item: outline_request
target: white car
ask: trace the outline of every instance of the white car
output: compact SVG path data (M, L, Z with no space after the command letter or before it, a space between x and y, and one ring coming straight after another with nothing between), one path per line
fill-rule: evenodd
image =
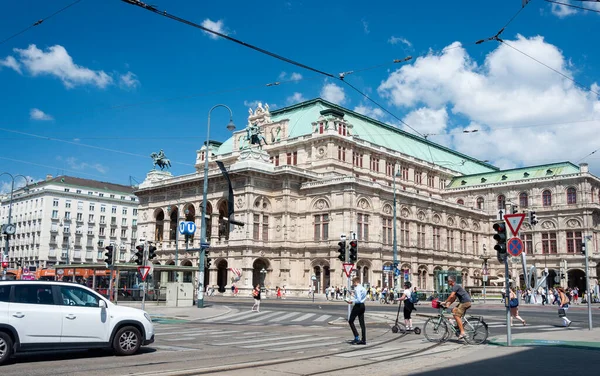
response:
M141 346L154 342L154 329L150 316L144 311L129 307L118 306L87 287L71 283L35 281L0 281L0 365L6 362L15 353L45 350L111 348L119 355L131 355L137 352Z

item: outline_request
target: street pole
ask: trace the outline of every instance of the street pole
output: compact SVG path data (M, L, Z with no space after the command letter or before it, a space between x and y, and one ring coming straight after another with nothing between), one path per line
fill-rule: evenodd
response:
M201 243L199 257L199 267L198 294L197 308L204 308L204 281L205 259L205 246L207 243L206 235L207 231L206 226L207 202L208 184L209 155L210 155L209 145L210 139L210 126L211 112L218 107L224 107L228 109L230 114L230 122L227 127L230 131L235 129L232 119L232 111L228 106L221 104L217 104L210 109L208 113L207 132L207 137L205 145L204 160L203 196L202 206L201 229Z
M114 261L115 249L113 244L112 242L108 244L110 245L108 246L113 246L113 250L111 260L110 269L109 267L110 272L109 285L109 301L113 301L114 299L114 291L113 287L114 281Z
M351 279L349 274L347 277L347 289L349 295L351 292ZM347 244L345 256L346 263L350 261L349 256L349 248ZM351 311L351 304L348 304L347 319L348 320L350 319ZM350 236L351 240L355 239L356 234L354 232L350 232Z
M589 265L588 248L587 244L588 240L591 240L591 236L587 235L589 236L585 236L584 243L584 250L585 264L586 286L586 295L588 315L588 329L591 331L593 328L592 321L591 298L590 282L589 275Z
M148 260L149 247L148 242L144 242L143 260L142 264L143 266L147 266ZM145 278L142 282L142 310L145 310L145 306L146 288L146 283Z
M177 268L178 266L178 247L179 235L178 237L179 231L179 219L178 219L177 223L177 227L175 237L175 264ZM175 282L178 282L178 273L179 272L175 271L175 276L174 278ZM179 209L178 207L177 216L179 217Z
M25 179L26 187L28 182L26 177L22 175L13 175L7 172L3 172L0 176L5 175L10 176L11 180L11 189L9 199L9 210L8 214L7 223L5 227L4 226L5 232L5 244L4 255L5 256L1 257L2 261L6 260L8 263L9 251L9 246L10 234L6 233L6 228L11 225L12 208L14 187L15 180L17 177L21 177ZM7 268L3 268L2 275L2 280L7 280Z
M398 265L397 237L397 215L396 210L397 212L396 189L396 166L394 166L393 179L393 263L394 289L398 284L398 276L396 272L396 269Z
M506 296L505 300L506 312L507 339L507 347L512 345L511 335L510 314L509 299L510 301L510 284L509 275L508 254L507 254L504 261L505 267L505 288Z

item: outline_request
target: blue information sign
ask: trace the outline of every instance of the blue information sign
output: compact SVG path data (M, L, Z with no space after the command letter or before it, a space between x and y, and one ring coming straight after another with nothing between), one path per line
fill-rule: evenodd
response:
M194 234L196 230L196 226L194 222L188 221L183 221L179 223L179 230L180 234L185 235L192 235Z

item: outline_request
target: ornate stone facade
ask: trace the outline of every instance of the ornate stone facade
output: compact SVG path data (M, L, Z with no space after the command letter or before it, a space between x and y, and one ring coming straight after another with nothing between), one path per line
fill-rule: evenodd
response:
M481 285L483 252L487 249L491 283L496 284L504 270L495 259L491 226L497 218L498 197L518 202L520 193L526 192L531 198L526 207L518 206L518 210L535 210L541 222L534 228L526 225L522 234L533 249L548 249L548 254L535 252L527 259L539 267L558 271L566 259L568 272L581 269L583 259L578 250L570 253L565 244L580 235L590 235L589 248L597 252L597 226L600 221L600 181L583 167L569 166L549 177L528 176L522 179L494 177L505 173L494 167L322 100L316 99L270 113L268 105L249 111L248 123L259 125L268 143L261 151L248 146L244 130L238 131L225 143L209 143L210 163L207 214L207 237L211 244L209 255L213 262L206 276L208 285L218 285L221 291L229 291L232 274L229 267L244 271L237 287L246 290L263 281L268 287L285 286L288 291L306 292L316 277L316 287L322 292L328 285L344 286L345 278L337 251L341 234L356 233L359 241L357 272L364 282L373 285L389 285L394 281L389 271L393 258L393 222L394 184L396 188L397 216L396 227L400 269L421 291L443 290L445 272L453 272L463 278L463 284L474 288ZM204 159L207 150L205 145L197 152L195 173L161 179L151 177L140 186L140 233L157 243L160 263L174 263L176 245L181 265L197 265L198 251L185 251L184 241L176 236L177 221L192 220L200 227ZM227 200L228 185L215 163L216 159L222 161L228 169L235 196L233 203ZM228 225L229 204L234 206L235 220L246 224L242 227ZM555 198L550 205L542 205L542 193L549 189ZM576 204L567 203L567 191L576 188ZM188 246L199 248L199 230ZM515 263L511 276L516 279L520 272ZM578 274L573 276L573 284L578 284ZM596 275L594 258L591 276ZM552 245L555 236L556 254Z

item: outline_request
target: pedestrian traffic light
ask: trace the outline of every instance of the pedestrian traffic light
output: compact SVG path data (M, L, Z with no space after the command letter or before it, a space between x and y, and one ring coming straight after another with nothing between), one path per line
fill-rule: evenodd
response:
M507 255L507 247L506 243L507 241L506 230L506 226L504 222L500 223L494 223L493 228L496 233L493 237L498 243L493 247L497 252L497 258L499 262L505 262Z
M586 250L585 243L582 242L581 245L581 254L584 256L586 256Z
M211 259L209 256L209 251L207 247L205 250L205 258L206 256L205 263L205 268L210 268L212 260Z
M538 219L535 211L532 211L528 214L530 214L530 225L536 225L538 223Z
M347 261L346 260L346 241L344 240L345 241L341 241L338 243L339 249L337 250L339 254L338 257L339 260L343 262Z
M144 247L143 245L139 245L137 246L136 247L136 252L134 256L135 258L135 263L138 265L143 265L144 251Z
M149 253L148 254L148 260L152 260L153 259L157 256L156 253L157 248L155 246L151 245L148 248Z
M106 263L107 267L109 267L113 265L114 247L111 245L108 246L104 248L107 252L105 254L105 258L104 262Z
M352 240L350 241L349 256L349 262L353 263L357 261L357 257L358 253L357 252L358 244L357 240Z

